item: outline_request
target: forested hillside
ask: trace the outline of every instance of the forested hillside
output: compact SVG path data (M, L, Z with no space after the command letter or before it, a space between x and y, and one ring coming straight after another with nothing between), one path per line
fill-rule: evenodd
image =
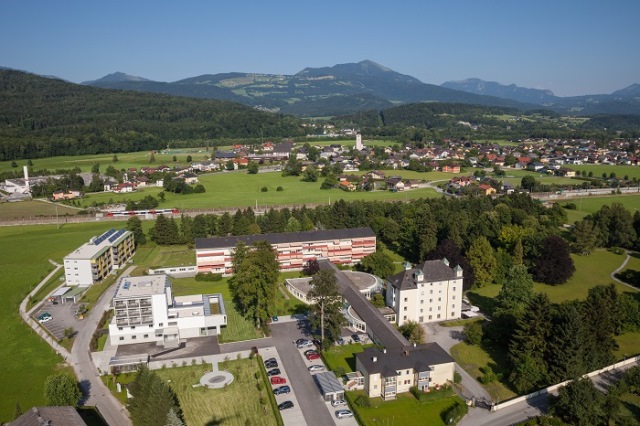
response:
M225 101L201 100L135 92L110 90L83 86L12 70L0 70L0 161L66 155L137 151L161 148L177 140L197 140L229 138L274 137L295 137L304 133L297 118L258 111L253 108Z
M463 104L439 103L416 103L380 110L370 110L333 118L333 123L339 126L360 128L367 137L398 137L413 140L421 140L449 138L462 138L475 140L484 139L491 140L500 139L513 140L529 138L592 138L603 140L612 137L638 137L640 133L640 116L630 115L623 116L611 115L598 116L587 120L575 120L564 117L555 112L542 109L523 112L513 108Z

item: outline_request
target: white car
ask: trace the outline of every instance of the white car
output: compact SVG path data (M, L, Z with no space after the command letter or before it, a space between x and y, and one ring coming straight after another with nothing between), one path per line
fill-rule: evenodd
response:
M332 406L335 407L346 405L347 405L346 401L342 399L335 399L337 400L333 400L331 403Z
M53 320L52 316L48 314L44 314L38 317L38 322L42 324L50 321Z
M354 417L352 411L348 410L339 410L335 412L336 416L338 419Z
M299 342L297 345L297 347L301 349L306 347L310 347L313 346L313 342L310 340L306 340Z
M309 372L320 372L325 370L325 368L323 365L315 364L316 365L311 365L308 369Z

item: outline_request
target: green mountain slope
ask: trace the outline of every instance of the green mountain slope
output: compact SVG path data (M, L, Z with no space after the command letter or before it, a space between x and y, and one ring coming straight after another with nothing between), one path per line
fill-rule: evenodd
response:
M144 150L164 147L169 142L180 140L265 137L292 137L304 134L298 119L257 110L253 108L226 101L203 100L126 91L107 90L74 84L17 71L0 70L0 160L43 157L72 154L87 154Z

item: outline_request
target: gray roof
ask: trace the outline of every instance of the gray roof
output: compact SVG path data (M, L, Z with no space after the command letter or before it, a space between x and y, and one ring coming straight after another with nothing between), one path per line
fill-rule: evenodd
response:
M343 393L344 389L341 383L333 372L324 372L320 373L315 373L314 378L320 389L323 395L329 395L337 393Z
M413 369L418 372L427 371L431 366L450 363L454 363L454 359L437 343L428 343L412 347L408 347L399 350L395 349L387 349L386 353L376 347L369 347L362 352L355 355L365 369L368 374L381 373L385 376L395 376L397 371L409 369Z
M413 289L417 288L412 275L417 271L421 271L424 275L424 282L428 283L431 282L447 281L456 278L455 270L448 266L445 262L446 258L442 260L433 260L424 262L411 269L407 269L397 274L391 276L387 279L392 286L403 290L406 289Z
M278 244L287 243L321 241L334 239L355 238L375 238L375 234L372 229L368 227L360 228L329 230L294 232L283 233L261 234L241 236L210 238L197 238L195 241L196 249L221 249L235 247L239 241L249 245L259 241L266 241L270 244Z
M42 407L33 407L18 418L9 424L9 426L39 426L43 425L58 426L87 426L74 407L68 406L44 406Z
M326 259L320 259L318 262L320 269L333 271L335 275L340 291L343 296L360 317L373 332L373 333L385 347L398 350L409 345L409 343L389 321L367 300L365 296L354 287L346 275Z

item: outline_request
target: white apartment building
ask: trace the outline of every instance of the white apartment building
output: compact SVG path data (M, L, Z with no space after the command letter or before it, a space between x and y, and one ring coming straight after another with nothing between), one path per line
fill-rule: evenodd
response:
M419 323L427 323L461 318L463 286L463 270L459 265L454 268L449 267L449 263L446 258L442 260L426 261L412 269L408 263L404 271L387 278L386 304L396 312L397 324L400 326L410 319Z
M213 335L217 335L221 327L226 326L227 318L222 294L200 294L177 297L173 296L171 283L166 275L152 275L139 277L126 277L120 279L112 303L114 315L109 325L110 343L116 345L156 342L168 348L177 347L182 339Z
M84 244L64 258L65 277L67 285L88 286L105 278L112 270L119 269L135 252L134 236L132 232L124 229L117 230L112 228L98 237L92 237L90 241Z

